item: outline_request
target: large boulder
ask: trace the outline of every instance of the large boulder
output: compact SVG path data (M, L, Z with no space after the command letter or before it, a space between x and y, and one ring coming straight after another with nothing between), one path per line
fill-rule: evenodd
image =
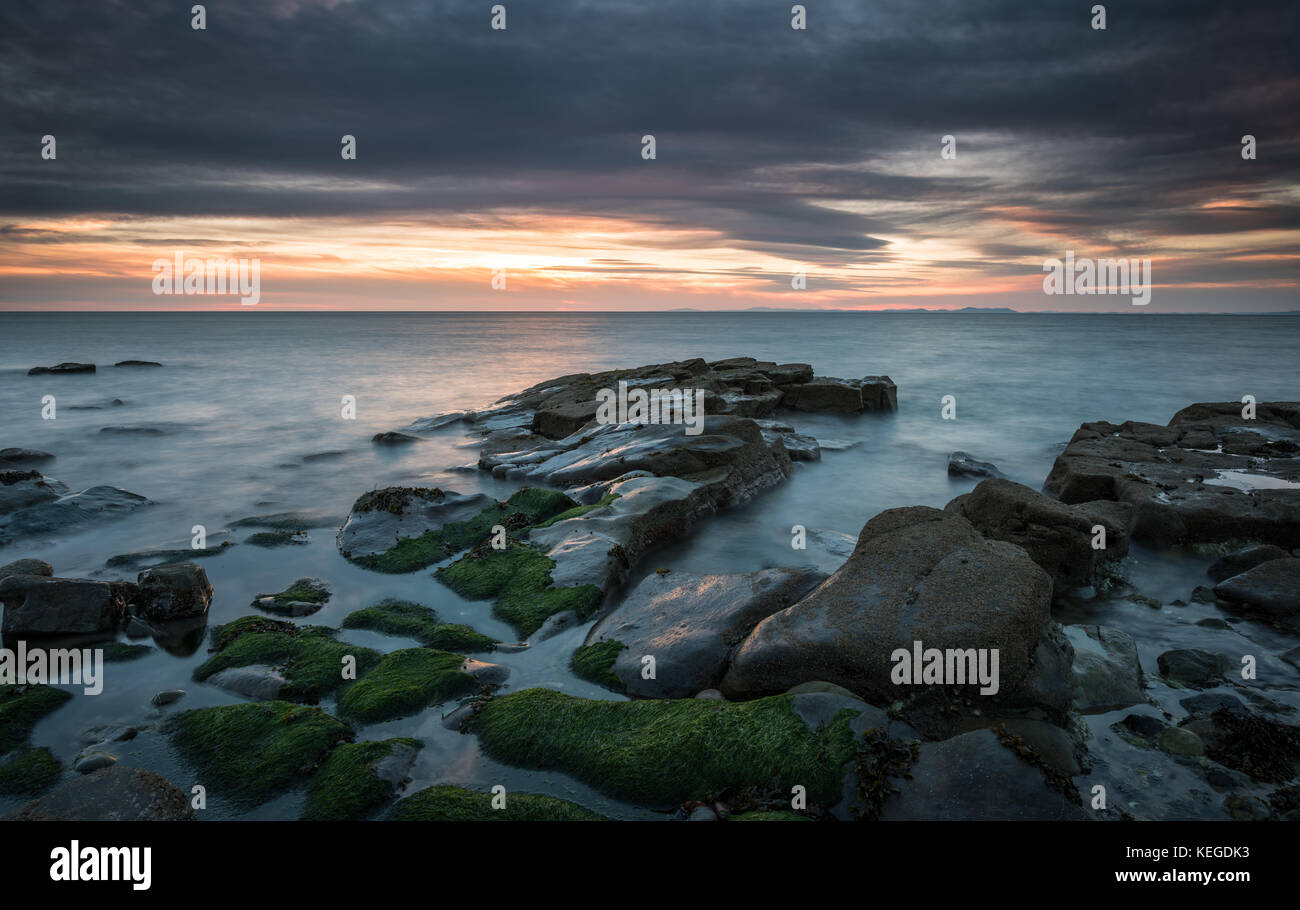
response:
M118 765L113 765L66 782L8 816L6 820L23 821L179 821L194 819L194 813L186 794L164 778L150 771Z
M4 605L2 628L4 633L15 635L44 635L96 633L114 631L124 619L130 586L109 582L28 575L17 575L0 580L0 600Z
M1237 550L1222 557L1209 566L1206 573L1216 582L1225 580L1271 560L1288 558L1292 555L1290 551L1275 545L1264 545L1252 546Z
M18 560L0 567L0 580L15 575L33 575L49 577L53 577L53 569L50 564L38 559L29 558Z
M131 612L148 620L164 621L205 615L212 600L213 588L203 568L196 564L187 562L167 564L148 569L138 574L138 589L130 604Z
M1246 571L1235 575L1215 585L1214 591L1217 596L1234 604L1269 614L1288 616L1300 615L1300 558L1286 558L1265 561Z
M1117 425L1102 421L1083 424L1054 464L1043 490L1069 504L1108 499L1128 503L1134 507L1133 538L1161 546L1248 538L1293 549L1300 544L1300 402L1258 403L1253 416L1244 416L1241 402L1195 404L1177 413L1166 426L1133 422Z
M966 518L986 536L1021 546L1036 563L1047 571L1060 589L1092 585L1098 569L1105 561L1122 558L1128 551L1128 524L1131 519L1131 507L1121 503L1099 502L1072 506L1057 501L1026 486L1001 478L991 478L981 482L971 493L955 498L944 508ZM1105 549L1094 549L1094 528L1099 525L1105 528Z
M615 659L611 670L630 695L651 698L682 698L718 685L732 651L760 620L795 603L826 577L823 573L808 568L778 568L732 575L652 574L639 583L619 606L590 630L584 645L615 641L625 646ZM656 668L655 679L642 679L642 657L654 656Z
M886 510L867 523L848 562L801 602L762 621L739 647L720 688L729 697L749 697L785 690L804 681L819 680L835 683L874 703L889 703L916 693L892 680L896 648L910 652L918 641L924 649L998 651L998 704L1007 707L1036 699L1035 665L1044 662L1039 653L1049 623L1052 579L1017 546L983 537L964 517L926 507Z

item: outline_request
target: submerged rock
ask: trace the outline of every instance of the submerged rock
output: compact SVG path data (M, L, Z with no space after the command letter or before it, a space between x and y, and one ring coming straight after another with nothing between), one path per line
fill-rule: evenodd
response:
M948 456L947 470L948 476L964 477L999 478L1004 476L993 463L978 461L964 451L955 451Z
M1234 666L1233 661L1224 655L1197 649L1178 649L1162 653L1157 659L1158 668L1167 681L1173 686L1200 689L1210 688L1225 683L1225 673Z
M160 776L150 771L116 764L110 767L90 773L62 784L43 797L28 804L6 818L18 821L173 821L192 820L194 816L187 794Z
M320 821L361 820L373 817L383 806L392 801L409 779L409 772L423 744L417 740L401 738L374 742L346 743L333 750L307 786L308 798L302 814L303 820Z
M396 431L388 431L375 434L372 438L372 442L378 445L400 445L419 441L420 437Z
M64 362L53 366L37 366L29 369L27 375L96 373L96 366L92 364L73 362Z
M461 653L494 650L498 643L490 637L477 632L467 625L442 622L434 610L424 605L387 598L372 606L349 614L342 622L342 627L370 630L390 635L414 638L427 647Z
M387 820L412 822L421 821L602 821L603 817L576 804L555 797L513 792L506 793L504 807L497 809L494 805L496 794L448 785L439 785L424 789L397 802L386 816Z
M268 612L288 616L298 616L309 615L320 610L330 598L331 594L328 584L317 578L300 578L285 590L275 594L257 594L251 604Z
M650 574L631 591L620 606L590 629L584 644L589 646L608 641L624 645L608 668L630 696L653 698L682 698L717 685L725 673L731 653L760 620L795 603L828 576L815 570L782 568L732 575ZM655 659L655 679L642 679L642 659L648 655Z
M50 499L49 492L67 488L55 481L42 478L18 482L27 485L24 490L35 498L23 506L9 510L0 505L0 542L22 536L68 530L78 525L126 514L151 504L147 498L119 488L103 485L72 493L64 493ZM0 473L0 497L4 497L9 485L6 475Z
M14 466L39 463L55 459L53 454L43 451L34 449L17 447L7 447L0 450L0 465L9 466Z
M162 367L161 363L153 361L141 360L125 360L114 363L114 367Z

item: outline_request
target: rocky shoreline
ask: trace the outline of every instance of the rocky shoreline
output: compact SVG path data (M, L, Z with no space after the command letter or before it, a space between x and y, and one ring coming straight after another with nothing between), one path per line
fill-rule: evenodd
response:
M1268 688L1295 689L1300 655L1300 404L1193 403L1166 424L1085 422L1035 491L961 451L952 455L949 473L986 478L941 509L911 505L868 516L844 563L829 575L798 564L729 575L655 571L628 587L654 551L689 538L712 514L758 499L791 478L795 462L819 460L820 444L782 419L782 412L822 412L870 422L898 409L897 388L888 377L818 378L810 365L734 359L685 361L549 379L483 410L428 417L374 441L381 445L452 431L470 433L480 455L463 467L519 486L507 499L431 487L387 487L362 493L344 520L263 515L260 547L288 545L309 526L336 527L339 556L372 573L423 575L470 601L483 601L519 640L501 642L412 601L383 600L349 613L337 629L302 622L331 597L329 581L285 578L285 589L253 598L247 616L206 629L212 586L190 553L162 551L131 580L62 579L32 559L0 568L4 636L87 638L209 636L209 655L193 679L250 701L170 712L158 727L182 763L237 805L254 808L288 791L305 791L304 819L596 819L589 809L543 794L511 794L507 810L492 809L492 794L444 784L403 791L424 743L404 736L365 740L365 727L434 711L505 766L559 772L613 799L679 819L745 820L957 818L1111 820L1133 817L1118 782L1098 801L1093 717L1127 711L1107 728L1126 743L1176 764L1232 818L1300 818L1300 734L1292 707L1268 696ZM13 818L97 817L187 819L194 814L181 790L149 771L87 761L71 779L48 751L30 746L30 728L73 696L48 686L0 685L0 792L34 796ZM1231 622L1262 622L1293 643L1277 656L1179 647L1158 655L1161 686L1189 691L1175 714L1153 699L1134 636L1120 627L1073 621L1092 598L1134 586L1133 549L1182 551L1203 562L1207 583L1186 591L1186 600L1214 605ZM0 477L0 542L130 511L148 500L107 486L75 493L31 467L53 456L7 448L13 469ZM509 667L480 657L521 653L586 622L592 625L570 659L571 672L628 700L585 699L542 688L511 689ZM616 385L703 389L704 417L698 435L673 424L600 423L597 393ZM928 677L918 664L927 653L996 656L993 679ZM348 642L349 629L414 639L420 646L383 653ZM900 677L897 651L916 648L918 668ZM146 565L150 554L128 554L117 566ZM111 737L90 750L112 757ZM1250 672L1291 675L1262 681Z

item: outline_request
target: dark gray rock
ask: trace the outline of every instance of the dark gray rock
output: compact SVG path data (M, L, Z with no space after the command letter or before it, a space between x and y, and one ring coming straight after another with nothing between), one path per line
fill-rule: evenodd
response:
M41 463L56 458L53 454L39 450L16 447L0 448L0 466L16 466Z
M32 575L48 577L53 577L53 569L50 564L38 559L30 558L15 561L0 568L0 580L15 575Z
M175 821L192 819L194 814L186 794L154 772L117 765L93 772L62 784L44 796L28 804L9 816L7 820L28 821Z
M1061 589L1087 586L1094 583L1098 569L1106 561L1122 558L1128 551L1130 508L1122 504L1110 503L1067 505L1008 479L992 478L983 481L971 492L951 501L944 509L965 517L987 537L1012 543L1024 549L1031 559L1051 575L1056 586ZM1106 529L1105 549L1093 549L1093 528L1098 525Z
M1215 595L1234 604L1269 614L1290 616L1300 613L1300 558L1290 557L1267 561L1221 582L1214 587Z
M133 614L152 621L164 621L205 615L212 600L213 588L203 568L193 562L167 564L147 569L138 575L138 590L130 605Z
M947 472L949 476L960 477L999 478L1004 476L994 464L977 460L964 451L956 451L949 454Z
M58 374L95 373L96 369L94 364L71 362L64 362L50 367L39 366L28 369L28 375Z
M624 683L628 695L650 698L683 698L716 686L724 674L733 648L764 618L795 603L828 576L809 568L779 568L734 575L650 574L629 593L623 603L590 630L585 645L616 639L626 646L615 661L612 672ZM656 659L656 679L642 679L641 659L648 654Z
M983 538L964 517L929 508L915 507L885 511L864 526L853 555L839 570L802 601L761 621L739 647L720 688L731 699L778 693L804 681L822 680L842 686L868 701L886 703L916 692L891 680L893 651L921 642L924 648L999 650L999 690L995 703L1009 706L1029 697L1040 645L1048 628L1052 581L1018 546ZM1047 687L1068 691L1068 676Z
M1273 545L1260 545L1245 548L1224 556L1214 562L1206 572L1216 583L1248 570L1267 561L1290 557L1291 553L1286 549Z
M1073 674L1075 683L1074 708L1082 714L1101 713L1145 702L1144 686L1136 642L1130 635L1118 629L1093 625L1071 625L1064 628L1074 650Z
M1210 688L1225 683L1225 673L1234 666L1233 661L1224 655L1197 649L1180 649L1165 652L1156 659L1161 675L1173 686L1201 689Z
M116 630L123 621L130 586L98 581L26 575L16 575L0 580L0 602L4 603L3 632L15 635L46 635L108 632Z

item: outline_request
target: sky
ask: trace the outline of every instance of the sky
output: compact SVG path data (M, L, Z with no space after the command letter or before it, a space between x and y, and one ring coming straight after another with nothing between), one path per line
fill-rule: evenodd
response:
M1131 295L1046 295L1043 263L1056 257L1150 259L1151 299L1143 313L1300 311L1300 7L1294 0L1109 2L1102 31L1087 0L810 0L804 29L793 29L789 0L505 0L505 29L493 29L490 0L214 0L205 5L206 29L193 29L192 0L6 0L0 7L0 309L242 309L238 296L154 294L155 260L186 257L258 260L261 309L607 310L791 308L1010 307L1021 310L1134 311ZM356 158L343 158L342 136L355 136ZM1256 158L1242 158L1244 135L1255 136ZM654 136L654 159L644 157L644 136Z

